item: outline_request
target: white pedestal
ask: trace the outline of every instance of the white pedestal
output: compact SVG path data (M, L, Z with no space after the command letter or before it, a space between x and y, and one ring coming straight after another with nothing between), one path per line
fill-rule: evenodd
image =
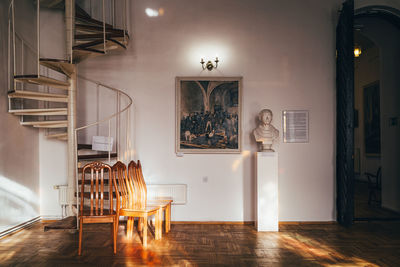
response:
M278 231L278 194L278 152L257 152L256 154L257 198L257 218L256 223L257 231Z

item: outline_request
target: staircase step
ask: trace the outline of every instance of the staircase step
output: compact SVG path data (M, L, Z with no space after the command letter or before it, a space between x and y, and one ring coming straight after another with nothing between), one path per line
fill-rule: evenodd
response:
M90 144L78 144L77 147L78 150L84 149L88 149L91 150L92 149L92 145Z
M74 63L78 63L84 60L85 59L96 56L100 55L104 55L106 53L102 51L97 52L99 51L93 52L95 51L89 51L86 49L74 49L73 52L73 59Z
M86 48L90 48L98 50L103 51L104 47L104 44L103 39L98 39L93 41L81 43L74 46L73 49ZM111 39L107 39L106 42L106 48L107 50L111 50L116 49L121 47L125 49L126 49L126 45L117 40Z
M16 90L15 91L11 91L8 93L8 97L11 98L16 98L27 99L43 101L59 102L68 103L68 96L66 95L57 94L45 93L28 91Z
M82 14L78 14L78 12L76 12L75 17L76 21L80 21L81 22L92 24L100 26L103 26L103 22L92 18L85 12L88 15L86 16ZM105 23L106 28L113 28L113 26L109 24Z
M101 26L86 25L80 24L75 24L75 30L86 32L101 33L103 34L103 27ZM122 35L124 31L120 29L108 28L106 27L105 29L106 33L112 33Z
M50 108L46 109L23 109L13 110L9 110L9 113L11 113L15 115L32 115L37 116L41 115L41 116L60 115L67 115L67 108Z
M104 36L103 33L97 33L93 34L75 34L75 40L88 40L99 39L103 39ZM122 38L124 37L123 33L106 33L106 39L116 38L120 37ZM126 35L127 37L128 39L128 35Z
M105 54L105 52L104 51L92 48L86 48L74 47L73 49L73 53L79 52L88 53L100 54L101 55Z
M40 62L41 65L56 71L64 74L70 77L73 72L75 71L75 67L74 64L69 63L69 61L65 60L43 58L42 58L41 57Z
M40 7L42 8L44 7L49 8L60 9L64 9L65 5L64 0L40 0Z
M78 160L82 160L95 159L107 159L108 157L108 153L103 153L101 154L92 154L78 155ZM110 153L110 157L112 158L116 158L118 156L117 153Z
M33 127L38 128L47 128L51 129L58 128L67 128L68 126L67 122L63 123L56 124L42 125L33 125ZM58 138L61 140L67 140L67 138Z
M38 128L62 128L67 127L67 125L68 121L64 120L62 121L38 121L22 122L19 124L27 126L32 126Z
M64 133L59 133L46 135L47 138L55 138L59 139L57 138L67 137L68 134L66 132Z
M14 80L18 82L22 82L39 85L45 85L61 89L69 90L68 89L70 85L69 82L61 81L51 78L39 75L16 75L18 76L14 76Z

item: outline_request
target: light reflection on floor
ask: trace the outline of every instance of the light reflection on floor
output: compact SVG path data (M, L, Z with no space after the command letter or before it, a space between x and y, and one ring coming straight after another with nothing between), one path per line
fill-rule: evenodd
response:
M342 254L334 249L319 242L315 240L305 237L301 235L296 235L296 239L287 234L280 234L279 239L280 247L287 249L305 258L315 259L319 262L327 262L322 266L368 266L370 267L379 266L359 258L355 257L348 257Z

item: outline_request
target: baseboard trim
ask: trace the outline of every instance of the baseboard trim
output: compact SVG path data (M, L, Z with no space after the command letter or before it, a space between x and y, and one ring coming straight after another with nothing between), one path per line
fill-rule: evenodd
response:
M218 224L235 225L254 225L254 221L171 221L171 224L207 224L209 225L214 224Z
M255 225L255 221L171 221L171 224L213 224L242 225ZM278 225L301 225L318 224L322 225L331 224L337 224L337 221L283 221L278 223L280 224Z
M36 217L30 220L13 227L0 233L0 239L14 233L29 227L32 224L37 222L41 220L41 217L39 216Z
M278 225L310 225L314 224L325 225L337 224L337 221L282 221L278 223L280 224Z
M41 216L41 222L46 223L50 223L64 219L60 216Z

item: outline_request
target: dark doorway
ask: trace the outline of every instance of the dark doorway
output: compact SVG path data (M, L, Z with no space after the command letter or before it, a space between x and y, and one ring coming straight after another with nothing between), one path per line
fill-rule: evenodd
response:
M361 49L361 55L355 58L355 80L354 93L355 97L354 151L354 221L384 220L400 220L400 208L399 169L395 167L393 162L400 162L399 145L397 141L399 137L399 112L397 108L400 104L400 96L398 84L400 80L396 71L400 66L396 61L400 60L400 11L391 8L380 6L372 6L356 10L354 16L354 46Z

